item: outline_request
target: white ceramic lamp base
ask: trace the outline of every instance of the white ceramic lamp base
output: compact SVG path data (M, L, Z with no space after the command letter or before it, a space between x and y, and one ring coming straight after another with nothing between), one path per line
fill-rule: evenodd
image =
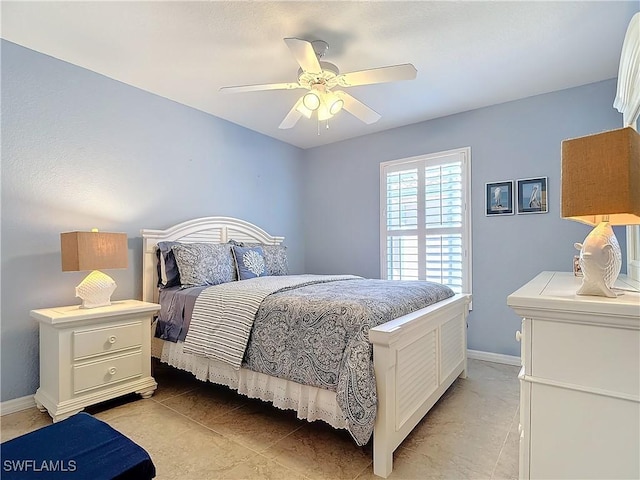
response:
M95 270L90 273L76 288L76 297L82 298L82 303L81 308L93 308L111 305L110 298L117 286L114 280L107 275L99 271Z
M622 263L621 249L609 222L601 222L586 237L583 244L577 243L573 245L580 251L579 262L583 275L582 286L577 290L577 295L584 295L601 296L615 298L616 294L611 288L619 275Z

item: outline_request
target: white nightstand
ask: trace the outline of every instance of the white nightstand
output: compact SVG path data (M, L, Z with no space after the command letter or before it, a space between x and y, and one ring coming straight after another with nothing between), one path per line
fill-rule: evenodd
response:
M31 310L31 316L40 322L40 386L34 397L37 407L42 411L48 411L54 422L64 419L82 410L87 406L133 392L141 394L144 399L150 397L158 385L151 375L151 358L150 354L151 324L153 314L160 309L160 305L134 300L114 301L110 306L82 310L79 305L36 310Z

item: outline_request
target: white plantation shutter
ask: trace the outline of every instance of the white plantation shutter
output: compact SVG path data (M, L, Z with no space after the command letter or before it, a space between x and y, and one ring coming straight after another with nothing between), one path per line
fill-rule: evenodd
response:
M471 238L469 197L470 187L470 149L466 148L390 162L381 163L381 252L382 278L400 280L429 280L450 286L456 293L471 292Z

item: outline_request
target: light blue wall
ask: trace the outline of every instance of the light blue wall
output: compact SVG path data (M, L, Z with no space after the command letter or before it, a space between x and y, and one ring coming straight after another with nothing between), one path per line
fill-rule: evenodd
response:
M28 316L31 309L78 303L72 290L85 274L60 272L59 232L97 227L107 231L123 231L129 235L129 269L109 271L119 285L113 299L141 298L141 228L162 228L196 216L227 215L243 218L286 238L293 272L354 273L369 277L379 277L379 163L384 161L467 146L472 150L474 309L469 320L469 348L518 356L519 346L512 337L520 321L505 305L507 295L542 270L570 270L574 242L583 240L589 228L559 218L560 142L564 139L621 126L621 118L611 105L616 88L613 80L460 114L305 151L257 134L225 121L2 40L1 329L2 402L34 393L38 385L38 324ZM485 181L549 176L550 209L549 214L488 218L483 214ZM616 232L623 244L623 231Z
M370 277L380 277L379 244L379 166L381 162L469 146L472 160L473 309L469 319L468 344L470 349L519 356L519 344L513 339L520 322L506 305L506 297L542 270L571 271L574 251L573 243L584 239L590 227L560 218L559 198L560 182L560 146L562 140L623 126L621 116L612 106L616 85L615 79L598 83L485 108L391 130L305 151L304 220L307 271L317 273L347 272ZM484 190L486 182L534 177L548 176L549 210L547 214L488 217L484 216ZM616 230L624 252L625 246L624 229Z
M141 228L163 228L197 216L225 215L243 218L286 238L292 271L302 272L304 263L299 192L302 150L248 130L212 116L2 40L2 92L1 333L2 402L34 393L38 385L38 326L29 316L30 309L77 304L73 289L87 273L62 273L60 265L59 232L97 228L129 234L129 269L108 271L118 284L114 299L141 298Z

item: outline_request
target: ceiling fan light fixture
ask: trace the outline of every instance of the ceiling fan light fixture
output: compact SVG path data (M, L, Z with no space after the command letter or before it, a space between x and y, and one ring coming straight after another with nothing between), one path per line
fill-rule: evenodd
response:
M318 93L314 91L308 91L303 97L302 103L304 107L305 107L311 111L314 111L318 109L321 103L320 97Z
M318 119L318 121L324 121L329 119L333 117L328 108L326 103L322 102L317 111Z
M344 105L344 101L337 94L333 93L328 93L325 98L325 102L328 110L331 115L335 115L342 109Z
M329 108L330 113L333 115L337 114L342 109L344 105L344 101L342 99L338 99L338 100L331 104Z
M296 110L308 119L310 119L313 112L313 111L309 109L304 105L303 101L304 97L301 97L298 101L296 105L295 110Z

